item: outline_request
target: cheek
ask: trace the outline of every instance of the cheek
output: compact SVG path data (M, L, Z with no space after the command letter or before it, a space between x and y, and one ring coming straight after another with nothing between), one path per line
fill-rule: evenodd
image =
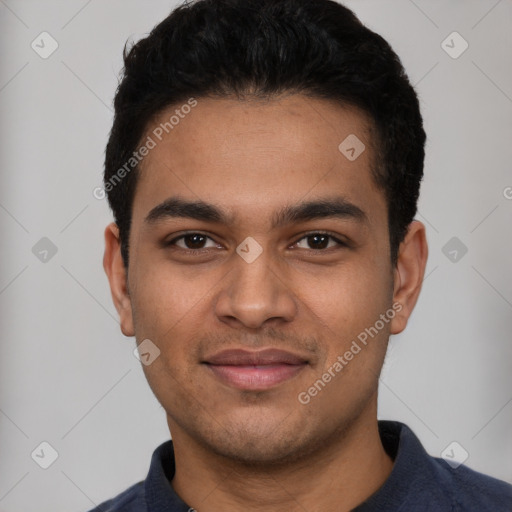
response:
M193 405L185 399L191 393L186 391L197 387L195 372L197 363L196 342L204 333L203 321L206 315L207 301L207 292L184 282L174 272L172 277L163 278L155 269L154 273L147 274L137 290L136 305L134 309L135 326L138 343L147 338L151 340L159 350L158 357L149 365L143 365L143 370L150 386L158 400L169 409L173 404L178 403L183 407L189 408Z
M314 314L317 319L322 322L335 333L342 332L354 327L366 327L365 323L374 322L389 306L390 293L388 292L389 280L376 266L369 265L347 265L311 279L302 282L300 295L305 304Z
M380 320L380 316L390 309L390 297L387 291L388 281L385 275L378 268L370 263L352 267L348 265L327 277L310 281L304 289L308 290L306 298L308 307L312 313L312 321L317 327L310 326L323 341L325 358L317 369L318 378L330 370L337 376L334 385L330 386L331 391L325 394L325 399L334 399L334 390L342 388L357 389L365 387L368 395L373 392L375 380L386 350L390 324ZM339 371L332 367L336 361L342 365L343 369ZM338 357L343 357L341 364ZM335 400L343 400L339 396Z
M196 277L192 279L187 278L186 273L166 262L154 262L140 264L139 268L144 270L134 277L134 285L131 290L132 296L132 304L136 326L137 335L161 337L181 323L192 325L199 320L199 311L203 308L213 285L205 276L205 279Z
M390 316L386 317L387 322L381 320L381 315L390 310L389 295L386 290L387 282L382 274L376 271L375 267L369 266L351 270L347 269L331 275L329 279L317 279L309 283L307 299L315 327L311 326L322 341L325 353L320 364L315 370L316 377L324 382L331 382L322 393L322 398L318 400L318 408L321 404L334 403L339 404L342 408L351 406L354 398L369 397L374 393L379 371L383 361L389 336ZM311 379L312 387L316 379Z

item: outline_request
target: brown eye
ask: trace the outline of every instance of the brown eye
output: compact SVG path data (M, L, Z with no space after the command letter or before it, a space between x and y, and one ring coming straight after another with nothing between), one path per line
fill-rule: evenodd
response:
M331 235L323 233L312 233L305 236L296 243L299 248L303 248L311 250L321 250L330 248L338 246L346 246L346 244ZM299 246L304 241L306 241L306 246Z
M168 245L172 246L176 246L182 249L187 250L198 250L208 248L205 244L209 240L214 244L208 247L215 247L217 245L209 237L200 233L192 233L190 234L182 235L170 241Z

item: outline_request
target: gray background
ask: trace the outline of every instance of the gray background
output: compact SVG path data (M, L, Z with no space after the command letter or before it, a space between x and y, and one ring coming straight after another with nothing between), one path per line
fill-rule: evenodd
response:
M102 265L104 227L111 219L106 201L93 198L93 189L101 184L104 150L112 119L112 105L125 40L141 38L176 5L173 1L81 0L54 1L0 0L0 227L2 239L0 247L0 511L85 511L145 477L153 449L169 437L164 412L150 391L138 360L134 356L135 339L122 336ZM491 1L359 0L346 2L367 25L385 37L399 55L419 93L428 137L425 177L417 218L427 224L430 255L422 294L405 333L392 338L380 385L379 418L402 420L414 430L428 451L438 457L454 440L469 453L466 465L512 483L512 274L510 270L512 259L512 117L512 0ZM46 30L60 45L52 55L43 60L30 46ZM42 469L30 455L45 440L59 453L49 469ZM458 58L451 58L441 44L455 30L470 44ZM58 248L55 255L43 253L46 236ZM458 53L463 40L450 38L446 42ZM452 237L456 245L443 249ZM462 257L462 243L469 251Z

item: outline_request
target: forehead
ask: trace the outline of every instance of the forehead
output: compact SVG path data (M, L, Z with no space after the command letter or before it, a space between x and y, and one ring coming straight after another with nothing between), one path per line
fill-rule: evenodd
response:
M152 147L139 166L140 173L134 200L133 219L142 218L156 205L170 196L179 196L194 200L225 205L226 210L249 216L269 210L274 211L285 203L295 203L301 200L319 198L329 195L342 195L354 203L367 203L372 195L375 209L385 207L382 192L375 187L370 170L374 162L373 125L365 114L354 108L346 108L329 101L309 98L301 95L291 95L275 101L198 98L194 107L184 108L185 103L167 108L156 116L148 127L142 141L150 141Z

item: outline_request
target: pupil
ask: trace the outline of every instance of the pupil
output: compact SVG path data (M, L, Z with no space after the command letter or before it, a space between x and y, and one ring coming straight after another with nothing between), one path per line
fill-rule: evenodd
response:
M313 245L314 250L315 249L319 249L327 247L328 243L328 236L324 235L312 235L308 237L310 246ZM324 240L320 244L316 243L319 239L323 239ZM314 242L313 243L313 244L310 243L312 239L316 241Z
M194 249L201 248L201 245L204 241L205 236L198 234L196 235L188 235L186 239L185 239L187 243L186 244L188 247ZM193 241L190 243L191 239Z

